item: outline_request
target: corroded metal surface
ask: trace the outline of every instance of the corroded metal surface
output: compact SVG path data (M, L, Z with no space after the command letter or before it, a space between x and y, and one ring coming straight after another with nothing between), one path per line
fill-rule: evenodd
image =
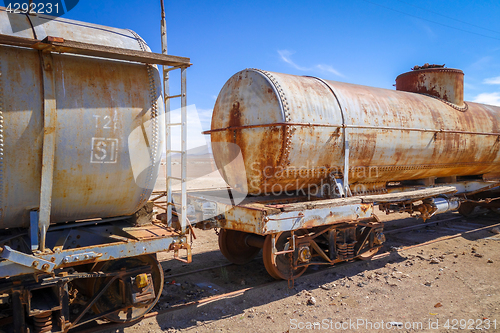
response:
M115 60L109 60L77 55L53 54L53 73L55 80L56 111L57 112L51 218L52 223L97 217L107 217L133 214L149 197L158 172L163 136L164 111L161 96L159 73L155 66ZM42 161L43 115L44 96L40 52L24 47L0 46L1 96L4 133L3 144L3 182L0 188L2 200L0 228L29 227L29 211L39 208ZM0 9L0 34L41 40L48 36L60 37L77 42L96 44L140 51L150 51L143 41L131 31L100 26L58 18L33 27L28 20L44 20L43 16L31 16L8 14ZM16 25L18 33L13 33L9 21Z
M214 109L211 130L212 141L217 143L213 150L217 165L228 183L236 188L247 188L250 194L295 194L302 190L319 193L321 186L328 185L328 173L340 178L344 171L344 141L349 141L349 178L351 189L380 189L380 183L405 180L496 173L500 172L499 140L500 108L470 102L467 112L461 112L438 99L425 95L289 75L252 70L244 70L234 75L221 90ZM229 147L234 151L234 144L240 147L246 170L226 167ZM285 114L284 97L289 111ZM234 156L240 152L230 152Z
M74 266L80 264L102 262L109 260L132 257L170 250L175 245L183 245L187 244L186 237L176 232L155 225L149 226L147 231L136 228L125 228L122 224L115 227L111 226L102 227L98 226L88 226L66 230L48 231L48 239L51 246L64 234L63 241L60 251L32 255L22 254L31 261L39 260L39 267L46 261L52 263L46 270ZM42 269L30 264L24 266L15 260L1 260L0 265L0 278L2 278L34 273ZM108 230L112 230L111 238Z
M218 221L216 227L263 235L286 231L332 224L337 224L372 217L374 205L373 201L363 202L362 197L341 198L322 200L297 196L264 196L248 197L236 206L230 199L223 196L225 191L218 190L216 191L203 191L190 193L189 197L192 205L203 209L203 203L213 203L214 209L212 215ZM193 225L205 219L204 215L190 216L190 221ZM193 212L198 209L193 206Z
M396 90L410 92L425 94L439 98L451 103L461 108L465 106L463 98L464 98L464 89L463 85L464 79L464 74L461 70L448 68L426 68L424 69L416 69L410 72L404 73L400 75L396 78Z

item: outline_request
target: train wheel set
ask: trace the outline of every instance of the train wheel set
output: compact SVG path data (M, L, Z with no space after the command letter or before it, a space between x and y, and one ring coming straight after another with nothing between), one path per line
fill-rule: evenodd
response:
M281 232L274 234L263 236L222 228L219 232L219 247L223 255L231 262L239 265L247 263L254 258L261 248L264 266L269 274L276 279L292 280L301 276L310 265L332 265L336 263L358 259L367 260L377 253L385 239L382 223L378 222L365 222L359 221L354 223L335 225Z
M156 257L156 253L180 247L185 241L185 237L158 224L145 227L133 227L130 221L122 220L114 223L103 221L81 228L76 227L48 232L48 248L43 255L36 255L31 258L22 252L22 237L10 240L9 245L3 244L2 261L2 272L13 275L0 280L0 292L1 297L0 313L10 319L14 332L24 332L30 327L32 332L63 331L94 321L99 318L114 322L130 322L138 319L151 310L161 295L163 284L163 269ZM38 272L19 274L12 262L33 269L40 264L43 268L44 262L61 263L60 268L55 269L50 273ZM54 235L57 239L66 238L66 242L62 245L65 250L55 251L51 240ZM99 237L110 236L106 242ZM116 259L121 253L127 253L122 258ZM72 248L73 239L77 240L77 244ZM34 262L21 262L23 258ZM90 234L92 238L86 238L86 234ZM116 236L121 231L123 236ZM19 250L13 250L10 246L15 247Z

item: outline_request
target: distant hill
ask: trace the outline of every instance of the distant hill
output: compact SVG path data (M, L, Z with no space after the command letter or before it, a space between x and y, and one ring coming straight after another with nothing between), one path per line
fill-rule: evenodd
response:
M207 146L209 145L206 145L202 146L194 148L188 150L188 155L203 155L207 154L211 155L212 154L211 147Z

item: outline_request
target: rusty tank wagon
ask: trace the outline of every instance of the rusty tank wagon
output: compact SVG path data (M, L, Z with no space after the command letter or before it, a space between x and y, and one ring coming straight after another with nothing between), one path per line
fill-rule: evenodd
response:
M13 14L0 7L0 236L0 313L10 313L14 332L63 332L98 319L126 323L139 319L155 305L163 289L163 270L156 257L157 252L172 251L176 260L192 261L187 236L194 228L219 228L219 248L229 261L239 264L250 262L262 248L264 265L273 278L294 280L311 265L329 265L358 258L370 259L385 242L384 227L375 214L376 206L386 213L407 212L422 219L457 209L465 215L476 205L496 208L498 193L489 191L500 186L500 107L463 101L463 71L429 64L397 77L396 91L251 69L236 73L222 88L214 108L210 133L215 163L229 186L222 190L187 191L186 68L191 65L188 58L166 55L166 22L162 15L162 54L152 53L143 39L132 31L40 15ZM167 163L166 192L152 193L164 144ZM169 95L169 71L181 70L181 94ZM170 123L170 98L181 98L181 123ZM181 151L172 150L171 126L181 126ZM181 177L172 177L171 153L181 155ZM154 206L165 211L158 220L152 217ZM172 180L180 181L182 190L172 193ZM186 260L179 257L179 250L187 250ZM156 65L164 66L161 75Z
M156 304L163 287L163 270L155 255L162 251L189 250L185 233L158 223L152 224L152 205L147 203L158 175L161 155L165 142L165 113L158 64L169 70L180 68L185 79L185 69L191 65L188 58L152 53L144 40L133 31L35 14L31 15L11 13L0 6L0 311L7 311L12 316L11 327L15 332L63 332L99 318L117 322L129 322L140 318Z
M232 262L242 264L252 259L262 247L264 264L270 275L278 279L292 279L301 275L309 265L326 265L356 258L367 259L376 253L384 241L383 225L374 213L376 206L387 213L406 212L425 220L434 215L458 209L465 214L475 205L496 205L496 201L477 196L500 185L500 107L463 101L463 71L436 65L425 65L396 77L396 91L325 80L316 77L288 75L255 69L242 70L229 79L220 92L213 111L211 130L204 133L211 135L213 155L219 171L236 196L238 192L250 194L237 204L216 191L190 194L192 205L192 221L199 220L198 227L219 227L219 249Z

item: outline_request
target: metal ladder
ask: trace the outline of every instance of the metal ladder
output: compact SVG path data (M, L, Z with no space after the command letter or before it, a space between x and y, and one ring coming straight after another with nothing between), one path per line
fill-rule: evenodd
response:
M163 66L163 76L164 90L163 92L165 108L166 136L166 191L167 201L166 199L167 221L168 226L172 224L173 207L177 207L175 213L178 217L180 225L181 233L185 234L187 226L187 188L186 184L187 178L187 106L186 83L186 72L187 66L172 66L174 67ZM181 74L181 93L178 95L170 95L170 91L169 72L180 68ZM170 111L170 99L181 97L181 123L172 123ZM172 150L172 126L181 126L181 146L180 151ZM172 153L181 153L181 178L172 176ZM162 2L162 21L161 23L162 53L167 55L167 40L165 15L163 1ZM172 180L180 180L181 184L181 198L180 202L174 204L172 196Z
M187 179L187 114L186 79L186 68L181 67L181 93L178 95L169 95L169 72L180 67L163 68L163 70L164 80L165 118L166 126L166 182L167 204L167 223L170 225L172 221L173 207L176 206L181 209L176 209L176 215L178 216L181 228L181 232L185 233L187 225L187 187L186 183ZM170 99L181 97L181 123L172 123L170 111ZM172 150L172 126L181 126L181 150ZM172 176L172 154L181 154L181 177L176 177ZM172 180L179 180L181 183L181 188L180 203L174 204L172 196Z

